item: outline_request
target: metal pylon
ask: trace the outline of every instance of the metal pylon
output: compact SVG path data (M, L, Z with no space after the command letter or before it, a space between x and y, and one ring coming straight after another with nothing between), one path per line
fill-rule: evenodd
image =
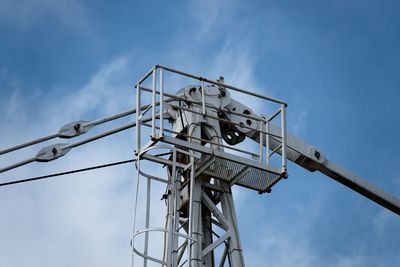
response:
M192 185L191 193L188 197L188 201L192 203L192 212L189 217L189 225L188 234L198 240L198 242L192 242L190 246L191 254L191 266L195 267L200 266L212 267L217 266L224 266L225 262L230 266L239 267L244 266L243 256L240 241L234 204L230 184L217 180L210 176L202 174L202 170L206 166L211 164L211 159L199 166L200 159L195 162L194 174L190 175L189 185ZM196 138L200 138L201 132L209 133L210 128L206 126L201 127L195 116L186 114L191 122L190 126L188 130L189 136ZM218 259L214 250L220 246L224 246L223 252ZM213 141L217 143L221 141L220 135L213 136ZM217 235L215 228L222 229L222 235ZM212 130L219 133L219 127L217 126ZM199 142L198 139L187 140L193 142ZM220 150L223 148L210 146L214 149Z
M135 206L133 240L133 255L140 256L138 261L133 259L134 266L199 267L244 267L244 261L231 187L235 185L243 186L261 193L270 192L272 186L286 176L286 153L285 103L223 84L221 80L213 81L163 67L156 66L136 84L136 128L137 188ZM255 114L253 110L233 99L226 87L244 94L271 101L280 106L269 118ZM164 90L164 70L200 81L200 85L187 86L172 94ZM273 144L276 148L270 152L269 123L275 118L281 118L282 126L281 131L274 134ZM255 147L241 148L234 146L243 141L246 135L257 141ZM164 183L164 191L154 195L153 182ZM157 219L164 222L161 226L153 226L154 217L165 212L165 217ZM142 101L146 100L141 93L150 93L151 103L143 105ZM270 164L270 157L280 163L275 166ZM145 87L148 77L152 88ZM151 166L146 170L146 164L151 162ZM143 141L146 136L150 136L150 140ZM163 166L159 172L155 166ZM156 201L161 197L163 205ZM142 194L138 188L144 189ZM157 72L160 78L157 82ZM155 235L161 232L161 237ZM160 206L165 207L162 212ZM142 180L146 182L143 187Z
M144 248L142 252L136 249L136 253L144 258L142 266L153 266L155 262L160 266L176 267L180 266L205 267L225 266L242 267L244 263L231 187L229 183L217 179L204 173L216 160L212 158L205 158L200 152L188 149L182 149L175 145L170 147L172 153L167 160L148 154L152 149L157 147L157 139L147 145L138 156L141 159L138 164L138 179L142 176L147 177L146 196L144 231L136 231L135 235L144 233ZM149 218L151 214L150 205L150 184L152 176L141 170L140 163L145 159L161 163L165 161L168 166L167 190L163 197L167 200L167 212L165 234L163 259L157 259L149 254L149 246L154 244L148 234L155 229L150 227ZM221 142L221 137L214 132L219 132L218 124L212 126L202 126L196 115L187 112L186 117L190 125L183 130L191 137L183 138L176 135L176 139L200 145L200 138L202 133L210 134L211 130L215 135L211 139L216 143ZM222 151L222 147L210 146L217 151Z

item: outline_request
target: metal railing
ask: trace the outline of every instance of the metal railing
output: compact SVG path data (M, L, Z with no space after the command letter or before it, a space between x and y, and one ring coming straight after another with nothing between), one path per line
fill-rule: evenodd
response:
M132 261L135 266L135 254L143 259L143 266L147 266L149 262L155 263L161 266L177 266L178 262L182 266L191 261L190 245L197 241L195 238L182 232L182 226L179 226L179 219L177 211L179 208L179 194L180 190L179 181L180 170L187 168L194 168L194 163L195 155L174 146L165 144L159 144L145 148L139 153L138 158L145 159L159 163L162 163L171 167L170 179L164 179L154 175L154 169L150 170L143 170L140 159L136 162L137 174L134 210L133 232L132 239ZM168 185L171 190L167 195L171 195L173 201L166 206L166 227L154 227L150 225L150 215L155 204L152 205L152 182L157 182ZM152 255L149 251L149 234L153 232L162 232L165 237L156 239L160 243L169 248L162 257L156 255ZM179 164L176 159L177 153L185 154L192 159L187 165ZM145 221L142 229L137 231L138 225L137 220L139 217L139 206L144 208L142 216ZM144 180L146 183L143 187L145 191L144 199L141 202L139 198L141 188L140 181ZM144 241L141 245L143 249L139 249L136 239L144 234ZM151 155L151 151L157 151L160 150L165 150L169 153L164 153ZM165 159L160 160L159 156L165 156L171 154L171 160ZM176 245L182 242L187 245L181 246ZM171 250L174 246L175 243L175 251ZM190 211L193 203L190 203Z
M142 145L143 132L142 126L150 129L149 133L152 140L162 140L165 134L170 134L175 135L181 134L173 131L169 124L165 123L165 108L167 104L177 110L195 113L199 115L217 120L221 122L230 123L236 126L253 130L259 135L258 140L259 149L244 149L226 144L219 144L213 143L213 145L222 147L231 152L249 156L253 159L258 160L264 167L273 164L271 158L276 157L281 157L279 168L282 174L286 175L287 170L286 149L287 142L286 129L286 113L287 103L281 100L253 92L227 84L159 65L156 65L149 71L135 84L136 92L136 110L140 110L143 105L143 93L149 93L151 100L147 103L148 109L136 113L136 154L140 153ZM210 85L228 89L243 95L251 96L255 101L265 101L270 106L277 106L276 110L269 115L261 115L245 114L222 108L217 108L205 102L205 87ZM194 81L201 89L201 101L193 101L181 96L176 95L176 91L170 91L166 90L165 77L167 73L181 76L188 79L188 83L180 86L168 86L168 88L182 88ZM238 125L237 123L206 113L207 109L218 111L219 110L235 115L257 121L259 125L258 129L254 129L245 125ZM192 108L188 108L182 105L173 104L172 102L181 101L199 107L197 111ZM277 124L280 130L280 134L272 133L270 130L271 123ZM143 122L144 115L151 110L151 123ZM199 141L210 143L210 140L201 140ZM143 85L147 83L151 87ZM271 144L271 138L273 138L273 142Z

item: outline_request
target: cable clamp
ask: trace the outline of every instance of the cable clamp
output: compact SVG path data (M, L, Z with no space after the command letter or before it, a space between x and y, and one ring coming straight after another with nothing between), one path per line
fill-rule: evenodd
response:
M63 138L70 138L78 136L87 132L91 129L94 125L87 121L79 120L81 121L77 121L69 123L65 125L59 130L58 137Z
M59 144L51 145L40 150L37 155L36 154L35 160L39 162L48 162L54 160L63 156L71 150L71 148L65 146L69 144L61 143Z

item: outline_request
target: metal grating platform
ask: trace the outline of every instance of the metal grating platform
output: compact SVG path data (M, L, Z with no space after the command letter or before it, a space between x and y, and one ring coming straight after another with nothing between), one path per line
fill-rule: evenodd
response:
M218 157L214 155L203 154L201 159L197 161L197 164L196 168L197 174L204 174L231 184L232 185L236 184L241 186L261 192L268 192L274 184L276 184L282 177L282 175L268 170L251 166L227 159Z

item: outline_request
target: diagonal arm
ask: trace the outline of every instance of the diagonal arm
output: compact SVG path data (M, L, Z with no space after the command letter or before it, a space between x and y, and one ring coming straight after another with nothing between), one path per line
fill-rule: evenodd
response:
M325 155L318 149L313 146L308 144L299 138L291 134L287 134L287 159L310 171L318 171L322 173L373 201L382 206L399 215L400 215L400 199L386 192L362 178L354 174L335 163L327 159ZM275 137L271 136L269 137L271 150L277 149L281 142ZM270 132L278 136L281 131L279 127L270 124ZM259 134L254 135L248 134L247 136L256 141L259 142ZM278 149L277 153L280 153L280 149Z

